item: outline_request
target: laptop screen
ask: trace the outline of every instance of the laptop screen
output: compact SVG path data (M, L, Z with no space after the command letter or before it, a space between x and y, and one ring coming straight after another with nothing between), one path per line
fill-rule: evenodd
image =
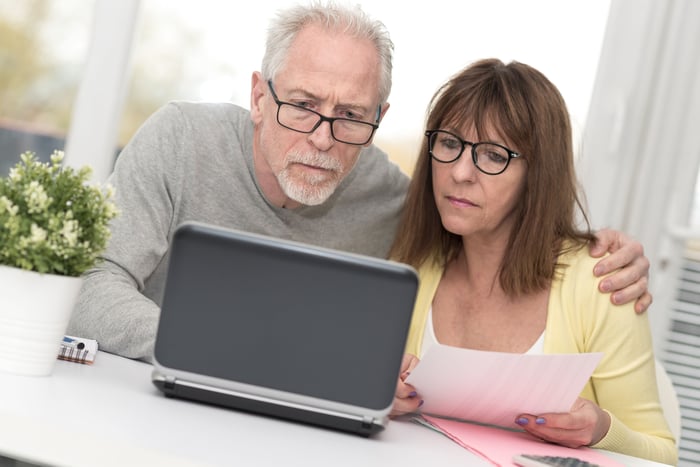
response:
M155 348L155 358L162 366L253 385L380 410L392 402L417 287L416 271L401 264L197 224L186 224L177 231L172 245L168 277Z

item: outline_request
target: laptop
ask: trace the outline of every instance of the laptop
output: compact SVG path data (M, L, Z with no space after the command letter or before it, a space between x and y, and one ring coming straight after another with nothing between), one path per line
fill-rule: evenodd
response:
M199 223L189 222L179 226L172 239L168 271L154 351L153 383L166 395L369 436L385 428L393 401L418 284L416 271L405 264Z

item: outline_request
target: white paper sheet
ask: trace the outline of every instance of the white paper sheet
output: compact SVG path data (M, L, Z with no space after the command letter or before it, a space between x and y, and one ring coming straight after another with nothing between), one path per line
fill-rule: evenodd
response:
M602 357L603 353L561 354L521 354L481 351L433 344L405 381L413 386L424 401L421 411L427 414L513 428L519 428L514 422L517 415L525 413L536 415L551 412L568 412Z

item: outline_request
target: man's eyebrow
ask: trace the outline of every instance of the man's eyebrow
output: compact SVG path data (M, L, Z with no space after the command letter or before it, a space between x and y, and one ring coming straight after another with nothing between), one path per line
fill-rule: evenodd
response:
M337 104L335 109L350 110L364 117L369 115L370 117L373 112L373 108L358 104Z
M351 110L363 116L371 115L374 111L374 107L370 105L369 107L358 103L341 103L334 104L334 110ZM301 88L294 88L287 91L290 95L289 99L309 99L318 102L323 102L323 99L311 92Z
M289 95L295 94L294 98L299 98L299 97L312 99L317 100L321 100L314 94L304 89L300 88L293 88L288 91Z

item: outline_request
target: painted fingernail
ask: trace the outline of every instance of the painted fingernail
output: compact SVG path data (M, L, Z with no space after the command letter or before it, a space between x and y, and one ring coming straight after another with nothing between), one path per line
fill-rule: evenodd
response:
M409 399L410 398L413 398L417 396L417 392L415 391L413 391L408 394Z
M524 417L520 417L515 420L516 425L517 424L523 426L528 424L528 419Z
M535 423L541 425L545 424L546 422L545 418L539 417L537 419L536 417Z
M418 407L420 407L424 404L424 400L421 399L421 400L418 405Z

